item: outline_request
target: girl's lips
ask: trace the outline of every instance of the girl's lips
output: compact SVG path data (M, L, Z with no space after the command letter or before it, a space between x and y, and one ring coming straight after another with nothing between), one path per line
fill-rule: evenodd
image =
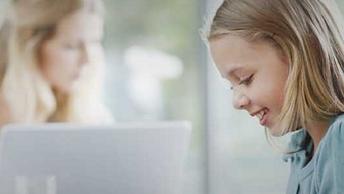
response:
M269 111L269 109L265 108L262 109L254 113L250 113L251 116L256 116L258 119L261 125L266 126L268 121L266 120L268 120L268 116L267 115Z
M267 122L267 118L266 113L265 113L262 118L261 120L260 118L260 124L264 126L265 126Z
M266 109L265 108L264 113L260 119L260 124L264 126L266 126L267 122L267 116L268 110Z

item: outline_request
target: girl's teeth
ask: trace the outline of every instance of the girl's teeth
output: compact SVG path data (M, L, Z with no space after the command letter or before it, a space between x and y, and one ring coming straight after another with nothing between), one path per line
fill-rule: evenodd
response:
M257 116L260 120L261 119L263 115L262 114L261 112L257 114Z
M265 110L262 111L257 114L257 116L259 119L260 121L262 119L265 113Z

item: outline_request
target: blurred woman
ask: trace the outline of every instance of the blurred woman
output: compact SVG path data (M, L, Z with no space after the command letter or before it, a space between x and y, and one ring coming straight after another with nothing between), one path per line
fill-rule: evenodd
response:
M103 32L103 5L101 0L12 0L8 14L2 24L0 32L0 126L14 122L28 123L39 122L60 122L101 123L113 121L110 114L101 101L101 91L104 63L103 49L101 43Z

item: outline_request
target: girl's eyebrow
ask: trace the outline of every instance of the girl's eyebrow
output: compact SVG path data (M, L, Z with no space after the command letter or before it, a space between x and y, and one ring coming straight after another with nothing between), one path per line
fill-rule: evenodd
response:
M242 71L243 69L243 67L241 66L238 66L234 67L230 69L227 71L225 76L227 77L225 78L233 78L238 76L235 76L236 73Z

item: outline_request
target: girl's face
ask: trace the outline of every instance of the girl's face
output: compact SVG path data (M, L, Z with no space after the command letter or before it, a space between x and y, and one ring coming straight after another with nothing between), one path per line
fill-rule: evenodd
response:
M226 35L210 41L210 50L214 61L223 78L229 80L232 85L233 93L233 106L238 109L244 109L253 117L257 117L262 125L270 129L271 135L279 135L280 131L278 118L283 104L284 96L284 89L288 74L288 65L287 60L284 60L278 50L270 44L266 42L249 42L240 37L231 35Z
M88 13L84 11L79 11L67 16L57 24L55 33L53 37L43 42L39 51L39 56L40 68L44 78L45 78L52 87L63 93L69 93L75 86L76 81L79 79L83 72L84 67L95 60L103 58L103 49L101 45L101 41L103 32L103 21L101 17L95 14Z

